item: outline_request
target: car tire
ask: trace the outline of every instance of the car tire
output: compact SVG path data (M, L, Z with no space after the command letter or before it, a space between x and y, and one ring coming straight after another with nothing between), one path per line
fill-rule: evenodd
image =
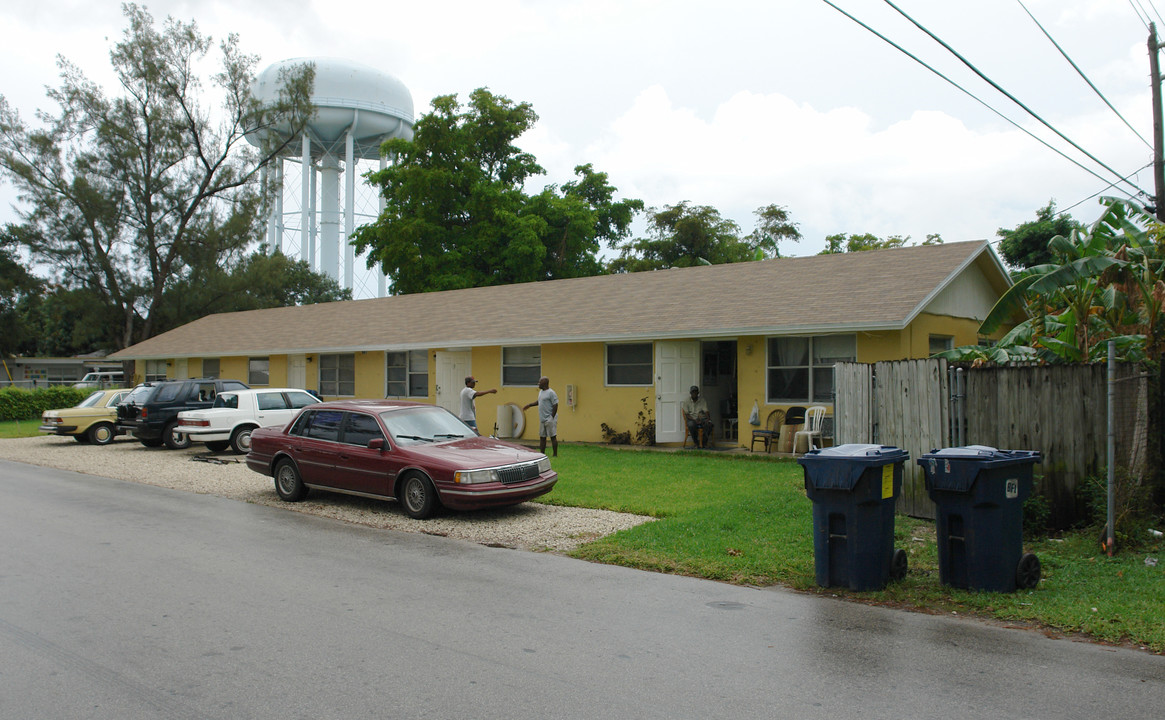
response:
M151 439L141 439L140 442L143 446L150 448L154 448L161 447L164 443L162 439L158 438Z
M276 464L274 475L274 480L276 492L281 499L288 502L298 502L304 499L308 493L308 488L304 484L298 471L293 461L285 459Z
M248 454L251 448L251 434L255 426L248 425L246 426L241 426L235 429L232 434L229 443L234 452L238 454Z
M113 425L109 423L96 423L89 428L86 433L89 442L96 445L106 445L112 443L116 435L116 431Z
M404 478L401 485L400 502L406 514L415 519L425 519L433 515L438 504L435 490L430 480L421 474L413 473Z
M215 452L221 452L230 447L230 441L207 441L205 444L210 451Z
M178 425L175 421L166 425L163 431L163 439L166 447L172 450L179 450L188 448L191 443L189 435L175 431Z

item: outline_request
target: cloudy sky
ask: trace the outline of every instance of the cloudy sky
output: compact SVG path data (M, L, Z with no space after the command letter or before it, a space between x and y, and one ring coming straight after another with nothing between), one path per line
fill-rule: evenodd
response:
M620 193L657 207L685 200L715 207L750 231L755 209L773 202L787 207L805 237L782 253L801 256L819 251L826 235L845 232L909 236L915 243L936 232L946 241L996 239L996 230L1030 220L1051 199L1086 223L1099 214L1094 196L1117 178L1083 156L982 80L892 8L879 0L832 0L835 4L901 45L1025 128L1101 175L1103 181L1052 151L820 0L690 2L685 0L524 0L400 2L393 0L161 0L145 4L155 18L193 19L215 39L236 32L244 49L261 57L260 67L286 58L331 56L356 61L395 75L409 87L419 116L434 96L488 87L495 93L532 104L541 121L521 142L549 172L540 185L568 180L575 165L589 162L608 174ZM1150 150L1088 86L1015 0L950 1L896 0L897 5L1074 142L1151 193ZM6 42L0 46L4 96L27 117L47 103L43 88L58 83L56 55L75 61L97 82L110 83L108 52L125 27L119 3L102 0L38 0L4 3L0 11ZM1146 22L1162 23L1151 0L1023 0L1026 6L1084 73L1144 138L1152 138ZM0 187L0 221L13 221L11 188Z

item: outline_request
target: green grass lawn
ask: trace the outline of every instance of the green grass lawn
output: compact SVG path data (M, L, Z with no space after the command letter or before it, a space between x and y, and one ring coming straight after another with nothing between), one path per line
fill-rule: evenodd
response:
M0 421L0 439L9 438L13 438L34 437L40 435L38 428L40 424L40 417L34 419L18 421Z
M554 491L539 501L555 504L599 508L650 515L659 519L582 546L572 555L588 560L749 585L781 584L801 590L831 594L927 612L966 614L1034 624L1066 633L1082 632L1102 641L1131 643L1165 653L1165 561L1153 567L1145 564L1146 556L1165 560L1160 542L1110 558L1100 553L1096 531L1083 531L1058 538L1027 539L1024 549L1040 556L1044 575L1037 589L1011 593L967 592L940 584L934 523L898 516L895 545L908 552L910 569L905 580L891 583L882 591L858 593L838 588L821 589L815 584L811 503L805 496L802 467L794 461L747 455L721 455L691 452L665 453L573 445L564 447L553 463L561 478Z

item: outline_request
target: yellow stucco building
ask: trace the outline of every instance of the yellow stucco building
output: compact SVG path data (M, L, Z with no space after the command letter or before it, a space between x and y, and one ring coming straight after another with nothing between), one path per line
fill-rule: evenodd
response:
M839 361L869 362L927 357L940 349L991 341L977 334L980 323L1011 281L987 242L968 242L521 284L212 315L120 351L109 359L136 361L136 380L206 376L238 379L253 385L309 387L327 397L398 397L443 405L455 412L466 374L479 378L478 390L498 389L477 399L478 427L484 434L526 424L518 438L537 438L535 410L519 410L537 397L537 379L545 374L560 397L559 438L565 441L602 442L604 425L616 431L634 431L643 418L654 419L656 442L679 444L685 435L678 408L690 385L698 385L711 407L717 443L750 445L749 416L755 403L762 421L772 409L816 405L832 408L832 363Z

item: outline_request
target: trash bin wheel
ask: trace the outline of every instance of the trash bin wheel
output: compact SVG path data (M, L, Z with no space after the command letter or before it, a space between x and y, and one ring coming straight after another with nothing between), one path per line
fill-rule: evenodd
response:
M1031 589L1036 587L1041 577L1041 565L1037 556L1031 553L1024 553L1018 564L1016 576L1016 581L1019 588Z
M890 576L893 580L901 580L906 576L908 567L908 558L906 552L899 548L894 550L892 555Z

